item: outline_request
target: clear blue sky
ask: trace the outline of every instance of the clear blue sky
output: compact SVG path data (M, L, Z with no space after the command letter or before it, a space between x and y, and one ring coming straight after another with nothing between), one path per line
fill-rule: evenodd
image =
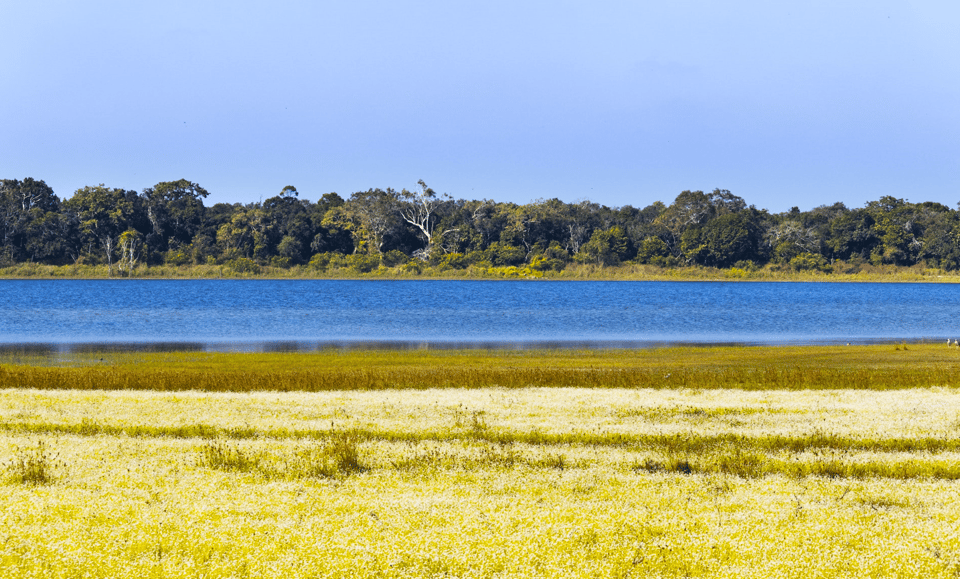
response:
M884 195L956 205L960 198L960 1L730 2L398 1L305 2L99 1L0 0L0 178L43 178L64 199L81 186L98 184L139 190L161 181L188 178L211 191L210 202L249 202L273 196L290 183L311 201L332 190L344 195L374 187L412 188L418 179L453 196L525 203L540 198L586 199L613 206L671 202L681 190L725 188L772 212L842 201L853 208Z

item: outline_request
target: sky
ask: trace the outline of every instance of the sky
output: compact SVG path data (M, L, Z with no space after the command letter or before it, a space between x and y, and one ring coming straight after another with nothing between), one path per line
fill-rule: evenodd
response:
M619 1L283 1L89 1L0 0L0 79L0 179L43 178L63 200L88 184L141 190L162 181L189 179L211 192L205 203L260 201L292 185L309 201L331 191L343 196L373 188L415 189L418 179L452 197L527 203L537 199L588 200L614 207L672 201L682 190L728 189L751 204L777 212L840 202L854 208L885 195L957 206L960 189L960 1Z

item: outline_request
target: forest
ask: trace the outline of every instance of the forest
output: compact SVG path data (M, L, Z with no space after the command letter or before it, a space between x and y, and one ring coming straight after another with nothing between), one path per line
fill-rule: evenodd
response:
M237 272L259 273L261 267L310 269L319 273L334 267L364 273L386 267L406 272L482 269L558 272L575 263L604 267L644 263L665 268L696 266L749 270L769 266L788 271L830 272L841 263L848 271L862 264L927 267L949 272L960 268L960 212L937 202L914 203L888 195L853 209L841 203L778 213L756 208L728 190L682 191L669 205L659 201L641 208L628 205L612 208L585 200L569 203L556 199L539 199L524 205L490 200L465 200L438 193L421 180L413 190L371 189L350 194L325 193L315 203L301 197L294 185L261 202L204 205L208 193L201 185L187 180L160 182L139 192L100 185L83 187L62 201L42 179L0 179L0 267L30 264L107 266L108 276L129 276L143 266L221 265Z

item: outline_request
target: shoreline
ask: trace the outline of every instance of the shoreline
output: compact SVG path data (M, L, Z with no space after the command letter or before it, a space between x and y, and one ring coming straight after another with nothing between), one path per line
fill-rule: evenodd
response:
M69 265L57 266L34 264L0 267L0 280L54 280L59 279L82 280L167 280L190 279L273 280L358 280L486 281L507 280L542 281L664 281L687 282L809 282L832 283L960 283L960 273L919 267L875 266L867 264L835 264L833 272L791 271L768 265L754 270L735 268L724 269L701 267L663 268L651 265L629 264L617 266L572 265L561 271L541 271L515 267L448 269L425 266L418 270L403 266L390 268L385 267L364 271L347 268L321 270L305 265L286 268L261 266L255 271L236 271L225 265L159 266L141 266L130 272L116 272L111 276L106 265Z

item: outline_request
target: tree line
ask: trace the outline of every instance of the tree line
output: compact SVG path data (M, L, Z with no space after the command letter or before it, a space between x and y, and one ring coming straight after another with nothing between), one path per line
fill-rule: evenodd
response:
M62 201L43 180L0 179L0 266L29 262L58 265L105 264L111 274L125 275L141 265L227 264L235 269L308 265L319 269L348 266L364 272L381 267L421 268L522 267L540 271L561 270L573 262L612 266L630 262L670 267L694 265L751 269L770 264L790 269L829 271L836 262L927 266L947 270L960 269L960 212L937 202L913 203L887 195L860 208L848 208L842 203L780 213L759 210L728 190L682 191L670 205L658 201L640 209L629 205L612 208L585 200L572 203L543 198L524 205L490 200L464 200L437 193L421 180L412 190L374 189L356 192L345 198L336 193L323 194L315 203L303 198L292 185L262 202L204 205L208 192L200 185L184 179L158 183L139 192L100 185L83 187Z

